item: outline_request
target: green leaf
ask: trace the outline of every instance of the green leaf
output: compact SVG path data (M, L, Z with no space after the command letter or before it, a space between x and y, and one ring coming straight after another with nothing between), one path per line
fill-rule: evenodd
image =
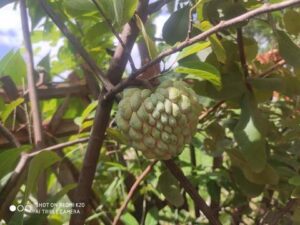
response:
M39 176L43 171L56 162L60 160L56 153L48 151L44 151L35 156L31 161L29 166L27 179L26 183L26 187L24 195L22 202L25 205L27 201L29 196L33 189L35 187Z
M295 186L300 186L300 176L294 176L290 178L289 177L288 183Z
M80 118L81 122L82 122L89 118L90 114L94 111L98 104L98 101L94 101L92 102L86 107L82 113L82 114Z
M33 190L35 186L36 188L38 178L41 173L50 166L61 159L54 153L49 151L44 151L46 152L42 152L34 157L30 163L28 171L28 174L25 188L25 192L23 196L22 203L20 204L25 205L26 205L30 194ZM13 216L9 223L9 225L22 225L24 217L23 218L24 212L25 211L17 211Z
M26 75L26 65L24 60L19 50L17 51L13 51L13 50L9 52L0 60L0 77L3 76L7 75L11 77L16 84L17 85L21 85Z
M53 208L51 203L55 203L59 201L62 198L70 191L74 189L77 185L78 184L69 184L65 186L60 190L60 191L53 196L50 197L46 202L46 203L50 203L48 207L42 208L50 211ZM24 220L24 225L38 225L43 224L44 219L50 214L48 213L43 213L41 214L34 214L29 218L25 221Z
M122 24L124 24L130 20L133 16L137 8L139 1L137 0L124 0L123 13L123 19Z
M84 123L80 123L80 132L81 132L87 129L88 128L92 127L93 125L93 120L89 120L87 121L82 122Z
M300 32L300 23L295 21L300 21L300 13L294 10L289 10L284 14L283 19L286 31L291 34L298 35Z
M218 61L224 64L226 63L226 53L225 49L220 41L215 34L213 34L208 38L211 44L212 49L217 58ZM204 21L199 24L201 25L195 25L195 27L201 30L203 30L205 31L211 28L213 26L208 22L210 21Z
M151 39L147 33L147 32L142 21L138 15L136 15L136 19L137 25L141 31L143 36L143 38L146 44L150 58L151 59L153 59L158 55L157 50L155 44L152 39Z
M242 171L239 169L235 167L232 168L232 173L234 180L242 193L243 193L249 197L255 197L262 193L264 189L264 185L254 183L245 178L245 177Z
M94 4L89 0L84 1L80 0L63 0L63 6L66 10L68 14L74 17L84 16L85 15L89 14L92 12L96 12L96 8Z
M258 173L253 172L250 168L244 167L242 169L245 177L250 181L256 184L264 185L263 184L277 185L279 181L279 176L275 169L268 164L267 164L263 170ZM257 158L258 159L259 155Z
M221 87L221 76L218 70L213 66L207 63L204 63L199 61L197 64L193 63L185 63L184 66L180 66L175 69L176 72L186 74L192 75L192 77L196 78L200 78L208 81L214 85L217 89L220 89Z
M188 34L189 20L189 13L190 7L186 6L171 14L171 15L166 22L163 27L162 35L164 40L170 45L174 45L175 43L180 42L185 40Z
M96 38L95 37L103 35L109 32L110 32L110 30L106 22L99 22L95 24L87 29L85 36L83 37L85 42L89 43L90 44L98 43L99 40Z
M223 19L228 20L241 15L247 12L247 9L244 7L243 3L237 2L232 3L230 2L226 2L223 7L223 12L224 16ZM239 23L239 26L244 25L248 22L246 21Z
M41 67L50 74L51 73L50 62L51 61L50 57L50 53L49 53L43 57L38 64L39 67Z
M158 190L164 195L168 202L169 202L176 207L180 207L184 202L183 196L182 195L180 191L180 187L179 183L173 175L167 170L160 175L158 183Z
M225 50L222 44L219 40L216 35L213 35L209 37L209 42L210 40L213 51L215 54L219 62L226 64L224 63L226 63L226 59L227 59Z
M210 45L210 43L208 42L200 42L195 44L194 44L188 47L183 49L179 54L177 58L177 62L178 61L186 57L199 52L200 51L209 47Z
M289 37L285 32L277 30L276 34L278 42L279 48L279 52L281 56L285 59L287 63L297 69L300 68L300 49Z
M122 214L121 221L126 225L139 225L138 221L136 220L134 216L127 212L127 214L126 212L123 216Z
M108 137L117 141L118 143L123 144L128 144L128 141L126 137L117 129L111 128L107 128L106 132L107 132Z
M41 6L41 4L35 4L37 3L33 1L29 1L28 3L28 7L30 15L31 23L31 28L32 30L38 25L41 20L45 15L45 13Z
M234 136L241 150L241 152L249 164L250 168L255 172L260 172L264 169L266 165L265 134L265 127L266 123L262 117L259 112L253 95L247 92L242 99L241 106L241 113L239 121L234 130Z
M0 115L2 122L5 123L8 118L13 111L21 104L24 102L24 98L19 98L6 105L5 109Z
M7 174L13 170L15 165L20 157L20 153L24 152L30 149L32 147L27 145L26 146L22 146L18 148L9 149L7 150L1 151L0 156L0 179L1 179Z
M100 0L102 1L98 1L109 19L114 22L120 27L131 19L133 16L138 4L138 0Z
M159 221L159 215L158 210L157 208L153 208L149 210L147 214L145 219L145 223L143 224L148 225L157 225Z
M272 91L277 90L275 91L280 91L282 90L284 86L283 79L275 77L273 78L250 78L249 81L252 86L257 89L262 90L267 90Z
M255 59L258 52L258 47L257 43L254 38L243 38L244 46L245 53L247 61L250 62Z
M291 194L292 197L296 198L300 198L300 187L298 186L294 188ZM300 213L300 209L299 211L298 217L299 223L300 221L299 215Z

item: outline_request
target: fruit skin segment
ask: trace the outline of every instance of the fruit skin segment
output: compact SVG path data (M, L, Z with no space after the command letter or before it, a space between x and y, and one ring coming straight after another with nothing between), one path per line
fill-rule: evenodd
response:
M198 117L202 107L199 102L198 97L194 91L183 81L176 81L166 80L153 90L136 88L129 88L123 91L123 98L119 104L116 119L117 126L128 139L130 145L136 149L141 151L146 158L150 159L167 160L181 153L185 144L188 144L195 133L197 128Z

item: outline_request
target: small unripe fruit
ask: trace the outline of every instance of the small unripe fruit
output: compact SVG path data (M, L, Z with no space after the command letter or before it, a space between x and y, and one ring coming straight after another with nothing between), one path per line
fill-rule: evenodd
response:
M116 122L121 131L126 135L132 147L142 152L146 158L153 159L158 159L167 160L181 153L185 144L189 143L196 130L198 121L198 117L201 107L198 101L198 97L192 89L185 83L181 81L174 81L168 80L163 82L154 90L134 88L126 89L123 95L123 99L120 101L116 117Z

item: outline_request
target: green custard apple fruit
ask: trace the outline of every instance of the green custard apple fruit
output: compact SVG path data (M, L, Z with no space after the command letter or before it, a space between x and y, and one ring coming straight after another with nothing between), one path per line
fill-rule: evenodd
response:
M153 159L167 160L181 153L185 144L190 143L191 139L196 132L199 113L201 109L196 93L183 81L174 81L168 80L161 83L155 90L135 88L129 88L124 90L123 97L119 104L116 116L116 121L117 125L120 129L127 137L131 146L142 152L146 158Z

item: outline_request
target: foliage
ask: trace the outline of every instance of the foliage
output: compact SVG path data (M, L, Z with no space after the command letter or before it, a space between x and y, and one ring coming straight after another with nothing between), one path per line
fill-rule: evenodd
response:
M204 109L200 116L196 134L192 140L174 160L209 206L214 215L223 224L299 224L300 170L300 107L299 103L300 87L300 28L299 24L300 10L295 6L280 11L264 14L211 34L207 39L188 46L175 56L165 57L159 67L161 72L160 81L171 79L184 80L199 96L200 102ZM165 51L210 29L221 21L230 19L262 6L262 1L204 0L195 1L191 0L167 1L166 5L149 16L147 22L135 13L140 1L134 0L96 0L106 15L100 13L93 1L53 0L47 2L71 32L76 36L92 58L102 70L107 71L119 43L111 27L119 34L127 23L137 24L140 34L134 43L140 47L141 62L149 62ZM89 136L95 117L100 116L95 110L100 103L92 94L93 86L96 90L105 88L95 78L84 60L79 55L75 48L37 2L28 0L28 5L32 27L31 34L35 55L41 51L39 44L46 43L59 49L51 52L35 63L45 69L48 77L39 89L40 105L46 145L50 146L59 143L65 143ZM31 151L32 137L30 106L26 90L22 92L26 75L26 65L22 48L10 52L0 60L0 78L7 74L19 88L21 95L13 99L3 97L0 101L0 125L5 127L20 140L22 148L11 148L5 138L0 137L0 176L1 180L0 201L0 216L8 224L41 224L46 217L50 224L67 224L71 214L50 213L40 217L33 213L17 212L8 220L1 207L5 186L14 176L15 167L23 155ZM93 194L86 224L110 224L126 197L135 180L149 164L149 160L129 145L127 140L115 125L115 118L118 105L116 100L101 149L92 188ZM160 160L139 186L121 218L122 225L143 224L149 225L162 224L209 224L207 218L201 214L197 205L167 168ZM53 151L47 151L33 155L22 175L23 182L18 186L14 186L15 197L12 204L36 205L39 197L37 185L41 173L45 177L47 194L45 202L60 203L71 203L75 185L78 181L78 175L83 167L87 143L78 143ZM45 93L41 90L55 88L57 79L68 88L74 87L71 91ZM155 67L149 67L143 75L149 73L148 78L158 75ZM13 3L18 5L17 1L2 1L0 7ZM135 69L127 67L124 80ZM20 113L26 115L27 123L20 121ZM163 16L166 20L161 31L159 30ZM274 0L269 3L280 3L284 0ZM134 62L140 56L133 53ZM243 36L236 36L239 30ZM72 180L63 180L70 176ZM77 92L82 87L84 91Z

